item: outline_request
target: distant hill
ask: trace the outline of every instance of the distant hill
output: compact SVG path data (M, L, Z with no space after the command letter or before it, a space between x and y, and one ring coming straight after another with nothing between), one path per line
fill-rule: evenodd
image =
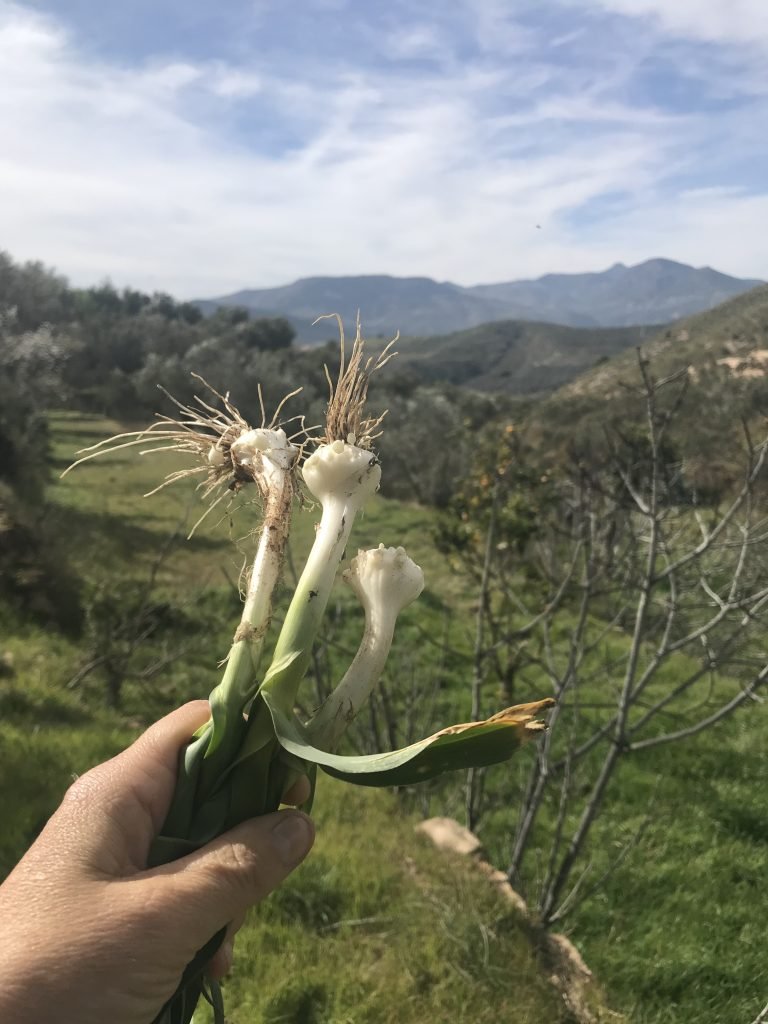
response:
M606 328L575 328L554 324L520 321L499 321L466 330L423 338L403 338L397 344L397 369L416 376L422 383L445 382L482 391L521 394L550 391L559 387L594 365L647 341L655 334L655 328L641 327Z
M659 332L642 345L642 354L649 359L651 375L658 381L682 371L681 386L687 373L687 386L666 441L678 453L685 485L696 490L701 500L714 499L738 486L743 470L744 422L757 442L765 438L768 409L768 286L763 285L710 311L687 318ZM633 422L642 432L647 412L639 390L640 378L637 352L626 351L586 371L535 403L528 416L525 433L538 452L565 455L575 445L581 452L592 451L592 458L609 458L605 445L606 431L631 432ZM665 409L680 386L676 384L665 391Z
M768 369L768 285L762 285L745 294L725 302L713 309L682 320L655 334L643 348L644 354L650 358L657 376L667 374L688 366L694 379L704 374L716 373L724 380L751 380L764 378ZM562 388L557 397L561 400L575 395L608 398L620 393L622 381L635 374L637 363L635 352L627 352L583 374Z
M266 289L248 289L196 303L207 313L221 306L240 305L261 316L285 315L295 327L299 343L321 343L334 333L326 323L311 327L311 322L322 313L339 313L347 324L353 323L359 309L366 335L391 335L398 331L407 336L443 334L501 320L542 321L576 327L610 327L665 323L712 307L761 283L757 280L733 278L707 267L695 268L665 259L653 259L629 268L620 263L603 272L584 274L550 274L538 279L465 287L424 277L400 278L385 275L305 278L288 285Z
M725 384L765 380L768 400L768 285L761 285L714 308L663 327L575 328L550 323L507 321L486 324L467 330L421 338L402 338L398 343L397 367L415 375L422 382L446 382L483 391L519 394L550 392L544 407L563 404L578 398L598 412L605 400L623 398L623 383L637 376L637 346L651 359L657 377L688 367L694 380L705 374Z
M220 306L241 305L253 313L264 316L286 315L295 327L299 342L320 343L336 335L335 324L321 323L313 327L312 323L319 315L339 313L348 327L354 324L359 309L366 336L392 336L398 331L404 335L434 334L472 326L509 316L507 303L480 295L473 295L470 290L448 283L438 283L429 278L399 278L383 275L352 277L311 277L277 288L244 290L219 298L197 303L207 314Z
M573 325L593 323L605 326L619 326L666 323L715 306L762 283L758 280L734 278L708 267L697 268L665 259L653 259L631 267L618 263L604 272L580 274L550 274L535 280L474 287L471 291L501 302L518 302L540 311L540 318Z

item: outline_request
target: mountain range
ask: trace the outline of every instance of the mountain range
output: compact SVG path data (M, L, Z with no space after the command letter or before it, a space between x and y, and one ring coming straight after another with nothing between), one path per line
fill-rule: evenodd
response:
M405 336L442 334L502 320L544 321L574 327L623 327L666 323L711 308L762 283L758 280L731 277L708 267L696 268L667 259L652 259L630 267L619 263L602 272L571 274L548 274L540 278L466 287L425 277L402 278L384 275L303 278L291 284L268 289L247 289L212 299L198 300L199 307L209 314L220 306L243 306L256 316L283 316L291 320L301 344L323 343L336 332L324 321L313 327L312 322L321 314L339 313L347 324L354 323L358 310L367 336L390 336L398 331Z
M768 285L761 285L710 309L662 327L576 328L542 322L504 321L442 335L399 340L397 366L423 383L444 382L481 391L521 395L554 393L551 402L558 403L577 397L596 398L595 409L607 398L622 394L622 381L637 376L637 347L652 361L656 375L664 376L689 366L693 378L713 373L733 381L765 380L768 376Z

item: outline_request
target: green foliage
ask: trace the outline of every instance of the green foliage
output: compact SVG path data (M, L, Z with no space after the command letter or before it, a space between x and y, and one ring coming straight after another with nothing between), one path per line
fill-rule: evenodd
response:
M489 396L480 395L451 386L416 386L402 377L388 380L388 366L376 387L377 401L388 410L380 446L380 457L383 465L382 486L386 495L442 508L451 501L456 479L468 471L474 461L477 435L483 433L489 421L497 418L504 404Z
M103 580L90 586L83 602L84 610L83 637L84 661L67 685L89 685L93 676L99 680L108 706L114 709L120 708L125 684L134 681L163 690L162 679L169 665L184 655L188 657L197 644L202 606L206 606L211 621L212 601L210 592L203 591L186 607L160 594L156 586L158 562L145 580L129 579Z
M629 754L603 803L580 869L570 879L588 900L567 918L592 967L620 993L620 1003L637 1021L751 1019L767 975L756 946L735 957L724 935L751 934L759 927L747 889L767 866L763 812L765 717L760 704L685 745ZM548 862L561 856L583 813L583 804L604 756L602 744L573 764L566 756L613 714L627 662L638 587L633 587L638 552L645 552L644 529L632 528L640 520L632 502L619 500L619 485L647 491L652 452L634 411L644 413L638 401L625 399L620 432L610 437L602 461L575 460L571 482L556 464L537 514L511 518L523 541L511 557L494 547L489 591L480 599L493 620L480 664L482 710L502 691L516 700L533 699L577 667L578 683L562 700L561 713L569 727L551 732L550 778L553 784L535 825L525 873L526 895L533 903ZM760 630L744 630L737 646L719 648L723 633L715 624L708 632L705 655L697 648L670 657L646 688L639 706L630 713L630 725L683 680L701 675L700 685L666 705L653 733L667 732L713 711L766 661ZM566 595L552 625L519 638L514 631L542 607L526 541L534 540L560 579L571 555L567 539L579 506L564 484L594 486L589 541L599 558L601 586L581 627L577 592ZM499 537L503 536L504 506L493 459L486 454L458 487L452 521L442 527L439 540L475 580L481 575L489 522L495 518ZM490 768L481 780L485 809L480 834L498 865L508 864L521 793L526 791L528 766L520 761L502 771ZM671 559L701 539L676 443L685 439L669 431L655 453L661 468L659 497ZM739 530L690 572L677 574L675 637L683 635L713 607L695 596L704 575L725 591L733 578ZM669 592L663 588L652 594L644 641L637 652L641 671L653 662L669 603ZM764 543L756 536L743 593L758 592L765 582ZM514 512L533 503L537 477L516 479ZM630 614L621 617L621 599L612 582L612 566L623 576ZM700 508L701 524L711 527L715 509ZM667 426L669 408L661 403L655 414ZM574 651L571 642L581 628L585 641ZM717 660L707 666L706 654L718 648ZM725 777L728 800L716 793ZM524 450L513 463L526 466Z
M17 609L36 621L49 624L71 634L76 634L82 625L81 589L80 580L69 564L65 543L60 534L61 518L54 511L21 501L10 488L0 483L0 599L13 603Z
M12 312L20 332L36 330L43 324L60 322L71 314L74 296L68 289L66 280L45 267L41 262L28 262L22 266L15 263L7 253L0 251L0 312Z
M16 377L20 356L30 366L30 345L36 339L38 364L44 341L59 358L56 404L60 406L65 388L73 405L84 410L128 418L154 415L157 403L156 384L174 384L173 377L182 377L176 396L189 401L197 386L190 379L191 372L210 373L211 383L225 391L233 380L245 378L243 391L249 396L248 414L257 422L261 415L255 391L263 354L283 353L279 366L280 382L270 400L276 402L290 389L283 386L289 376L286 357L295 333L285 318L251 318L246 309L224 309L206 319L194 303L178 302L164 292L149 295L130 289L117 290L109 282L89 289L70 289L65 281L35 262L17 266L5 253L0 253L0 313L14 324L11 339L0 338L0 370L4 370L10 395L0 394L0 441L17 405L22 404L44 424L51 396L41 394L39 366L26 373L23 389L11 376L10 361L13 355L13 372ZM0 447L0 475L8 452ZM34 394L27 386L32 376L38 381ZM1 400L6 396L15 399L12 408ZM226 381L219 369L233 374Z
M24 332L17 312L4 311L0 303L0 597L14 602L29 615L71 631L78 628L80 617L77 580L68 568L57 517L44 508L43 496L49 473L49 432L46 408L61 391L62 349L47 328ZM6 258L0 252L0 286L3 282L19 301L25 297L13 290L26 279L20 273L7 280L9 268ZM45 279L42 269L35 265L28 269L32 294L38 297Z
M11 486L20 499L38 502L47 478L48 430L46 410L61 386L61 349L48 329L20 333L15 317L0 308L0 481Z
M477 573L482 567L488 530L492 522L495 559L513 559L517 561L542 528L556 501L556 487L551 468L525 442L513 423L496 420L473 436L473 457L465 475L454 479L452 496L445 513L440 517L436 540L439 548L449 554L459 555L466 566Z

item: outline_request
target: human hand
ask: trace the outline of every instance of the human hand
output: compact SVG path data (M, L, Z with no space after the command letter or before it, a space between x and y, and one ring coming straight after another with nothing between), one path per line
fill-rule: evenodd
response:
M221 977L231 964L233 938L248 909L277 887L310 850L315 835L310 819L297 810L286 810L247 821L198 851L169 864L146 871L147 854L168 810L175 784L179 749L210 714L207 702L198 700L179 709L152 726L127 750L78 779L29 851L0 888L0 1020L23 1024L105 1024L149 1024L175 990L184 967L211 937L227 925L227 938L211 963L211 975ZM304 780L287 795L300 802L306 797Z

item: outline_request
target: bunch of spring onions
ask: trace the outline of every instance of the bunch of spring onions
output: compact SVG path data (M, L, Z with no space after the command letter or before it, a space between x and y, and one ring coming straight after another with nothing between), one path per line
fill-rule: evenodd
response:
M171 474L163 484L199 474L204 498L215 496L209 509L234 491L255 487L260 498L261 518L241 616L220 682L210 693L211 717L183 750L173 804L150 853L150 865L164 864L205 844L247 818L277 810L283 794L301 773L308 775L313 785L317 766L336 778L367 786L401 786L420 782L446 771L501 762L545 725L534 716L553 702L548 699L507 709L484 721L451 726L403 749L369 756L342 756L335 752L344 733L380 677L388 655L397 616L423 589L423 573L400 546L358 552L343 575L365 610L364 636L346 674L309 721L301 721L293 709L356 515L379 486L381 469L372 446L382 420L364 415L370 373L385 363L387 355L364 363L359 327L351 357L345 362L343 333L339 377L331 384L323 437L287 437L276 414L270 424L252 429L227 398L214 392L218 407L196 398L196 406L179 406L179 418L161 417L146 431L114 438L81 453L81 462L107 451L158 440L161 449L192 453L196 464ZM262 665L262 654L289 534L292 506L301 484L323 508L314 543L297 584L269 665ZM201 994L213 1005L216 1024L224 1024L223 1003L217 983L206 977L206 966L224 938L223 930L200 949L154 1024L189 1024Z

